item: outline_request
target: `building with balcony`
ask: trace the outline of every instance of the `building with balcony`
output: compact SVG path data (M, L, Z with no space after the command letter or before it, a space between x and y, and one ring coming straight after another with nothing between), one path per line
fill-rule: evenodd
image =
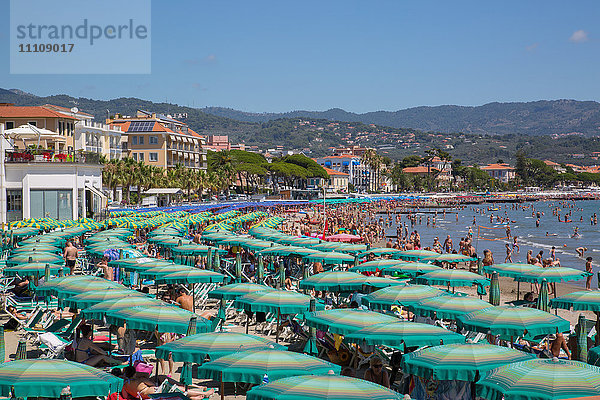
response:
M361 161L360 157L347 154L331 156L315 159L318 164L328 169L347 174L349 182L358 191L362 192L374 190L375 182L373 171Z
M157 114L139 110L135 116L117 116L113 119L106 120L108 124L120 127L126 138L123 155L145 163L145 164L164 168L170 168L179 165L194 169L206 169L206 150L204 137L195 132L184 123L174 119L167 115Z
M25 149L15 148L12 143L4 139L3 124L0 125L0 223L5 223L21 219L51 217L60 220L96 216L106 205L106 197L102 191L102 167L99 154L82 152L58 153L53 149Z
M481 169L487 172L491 177L496 179L504 183L508 183L511 180L515 179L516 174L514 168L505 163L498 164L491 164L481 167Z
M52 150L59 152L69 152L75 149L74 137L75 133L75 123L79 120L72 114L57 111L47 106L16 106L11 103L0 103L0 124L3 124L5 130L11 130L24 125L28 126L32 126L56 133L65 140L55 141L51 144ZM34 140L17 140L13 144L16 148L23 149L38 143Z
M341 172L328 168L324 168L329 175L329 179L317 178L309 178L308 182L309 188L313 188L324 187L327 192L332 193L348 193L349 174Z
M230 145L228 135L208 135L206 139L206 148L212 151L218 152L224 150L230 150Z

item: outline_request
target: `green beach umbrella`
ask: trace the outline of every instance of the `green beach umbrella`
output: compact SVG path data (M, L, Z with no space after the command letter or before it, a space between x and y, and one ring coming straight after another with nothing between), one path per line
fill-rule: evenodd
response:
M59 247L53 245L47 244L40 243L36 244L27 244L20 247L12 250L10 254L16 254L32 252L43 253L51 253L56 254L58 253L62 254L63 249Z
M145 278L155 278L177 272L186 272L193 271L194 268L186 265L180 264L168 264L170 265L156 266L143 271L138 272L140 277Z
M360 257L366 257L371 254L375 255L376 256L389 256L393 258L400 258L400 257L404 252L400 250L392 248L387 248L383 247L385 248L372 248L365 251L357 255Z
M226 285L209 292L208 295L209 298L230 300L234 300L238 297L250 293L261 291L274 290L270 287L258 284L250 283L237 283L235 284Z
M254 312L272 312L282 314L298 314L303 313L309 310L311 297L291 291L275 290L261 290L263 291L254 292L246 294L237 298L235 302L235 306L242 309Z
M418 315L441 319L455 319L457 316L467 314L476 311L483 310L493 306L488 303L475 297L465 296L442 295L424 299L417 303L413 303L408 306L411 311Z
M208 255L210 251L212 253L218 250L222 254L227 254L226 250L222 250L215 247L201 245L194 243L184 245L175 247L174 246L171 250L174 255L196 256L201 255Z
M221 271L221 268L220 255L218 251L214 253L213 265L213 269L217 272Z
M137 258L126 258L110 261L108 264L109 267L117 267L122 268L126 271L130 272L143 271L150 269L150 268L168 265L174 265L174 263L168 260L152 258L150 257L141 257Z
M190 362L184 362L180 376L179 382L186 386L191 385L193 380L191 364ZM196 330L197 318L195 317L191 317L189 322L187 331L185 336L191 336L196 334ZM165 359L169 358L168 354Z
M320 252L302 247L292 246L274 246L260 251L259 254L266 255L289 256L304 257L313 254L317 254Z
M424 285L407 285L403 286L394 286L378 290L361 298L361 302L373 310L390 310L393 305L398 305L407 306L418 302L422 300L442 295L444 292L436 288Z
M506 306L493 307L463 315L457 317L458 326L471 331L514 337L519 337L526 334L531 337L559 332L565 332L570 330L570 325L569 321L546 312L531 308Z
M404 280L392 278L380 277L374 276L370 276L365 279L364 286L368 286L373 288L378 289L384 288L392 286L405 286L408 282L408 280Z
M402 359L402 368L405 373L429 379L442 380L456 380L474 382L478 376L484 376L488 371L507 364L529 360L535 358L535 355L517 350L485 343L464 343L460 344L448 344L421 349L404 355Z
M588 359L588 338L586 330L586 319L584 314L580 314L578 320L575 331L577 338L577 350L576 359L585 363Z
M29 263L41 263L60 264L64 264L64 258L58 255L50 253L43 253L38 252L34 253L29 253L21 254L9 257L6 261L6 265L10 267L15 265Z
M361 290L367 279L365 276L355 272L335 271L329 271L316 274L300 281L298 285L299 289L313 289L319 291L346 292L348 291Z
M358 272L374 272L378 270L383 270L384 267L393 266L398 265L403 263L403 261L397 260L391 260L385 259L387 260L375 260L366 262L350 268L349 271Z
M440 285L454 287L463 287L461 286L469 287L475 284L485 286L489 286L490 282L489 280L477 274L465 270L455 269L450 270L448 269L441 269L443 270L429 272L416 278L417 283L421 284Z
M558 308L570 310L571 308L575 311L580 311L587 310L596 312L600 312L600 291L576 291L550 300L550 303L553 308Z
M67 298L63 300L63 305L70 307L74 307L78 309L84 309L107 300L113 300L127 298L133 296L141 296L146 297L143 293L127 289L123 288L124 289L90 291L81 293Z
M53 293L60 299L65 299L82 293L86 293L92 291L103 291L116 290L120 291L126 288L124 286L116 282L100 278L100 280L84 280L70 281L60 285L53 290Z
M538 270L533 270L525 272L519 277L514 279L525 282L540 283L545 279L548 283L552 283L564 281L579 280L589 276L589 273L576 269L564 267L550 267L546 268L542 268Z
M331 370L339 374L341 367L332 363L310 356L295 352L274 350L264 350L260 351L246 351L229 354L198 367L198 377L225 382L245 382L255 384L262 383L264 375L267 375L270 381L298 375L313 374L326 374Z
M18 343L15 354L15 360L23 360L27 359L27 343L25 339L21 338Z
M441 270L442 268L435 265L426 263L418 262L401 262L395 265L386 266L382 268L382 272L388 274L392 275L397 274L407 275L413 277L430 272L437 271Z
M58 274L60 268L64 267L56 264L38 263L27 263L23 264L19 264L11 267L6 267L3 271L4 276L38 276L45 275L47 270L49 274L54 275ZM48 282L49 278L44 281Z
M91 320L89 319L101 320L107 313L128 308L139 306L165 306L164 302L144 296L130 296L109 300L105 300L99 303L97 303L89 307L85 308L81 311L85 319Z
M106 396L111 393L120 391L123 384L122 380L99 369L79 363L63 360L20 360L0 365L0 395L5 397L28 398L40 397L59 398L63 389L69 385L72 397L83 397Z
M36 294L40 296L45 296L53 294L56 294L59 289L66 286L71 285L77 282L84 282L109 283L111 282L102 278L85 275L69 275L53 279L37 286L35 290ZM61 267L59 265L59 273ZM113 282L112 285L116 285ZM122 288L124 286L119 286Z
M476 258L471 257L460 254L454 254L449 253L445 254L439 254L435 256L423 258L422 261L427 262L435 262L435 261L439 262L454 263L463 262L476 261Z
M217 249L215 248L210 247L208 250L206 260L206 269L208 270L212 270L213 268L213 255L214 253L213 249Z
M4 326L0 324L0 364L4 363L6 360L6 347L4 330Z
M226 332L209 332L188 336L165 344L156 348L156 356L165 359L171 354L175 362L190 362L202 364L205 360L207 355L213 360L226 355L242 351L266 350L270 349L281 350L286 350L285 346L280 345L269 339L257 336L242 333Z
M591 400L600 395L600 369L581 362L568 360L555 359L538 359L509 364L493 369L482 379L477 382L477 395L486 399L497 400L504 398L506 400L540 400L573 399L578 398Z
M159 332L167 332L185 334L187 331L190 318L199 317L195 314L177 307L167 305L163 306L140 306L112 311L106 314L106 322L121 326L126 323L129 329L138 329L152 332L156 329ZM211 323L209 320L200 317L197 322L197 332L208 332L212 330Z
M600 346L596 346L588 350L588 357L587 362L588 364L597 366L600 365Z
M500 304L500 288L499 283L498 272L493 271L492 276L490 287L489 298L489 303L494 306L499 306Z
M398 318L392 316L370 311L354 309L331 309L333 310L317 311L305 313L306 324L320 330L343 335L354 332L360 329L373 325L381 323L393 323L398 322Z
M439 253L433 251L425 250L406 250L399 254L399 258L403 260L410 261L416 261L421 260L428 257L434 257L439 255Z
M361 343L398 348L402 346L410 347L417 346L426 346L455 343L465 343L465 337L461 335L443 328L428 324L413 322L388 322L367 326L361 329L345 335L346 342Z
M309 261L318 262L322 261L325 264L352 264L354 261L354 257L348 254L336 252L314 252L313 254L303 257L305 259Z
M171 272L164 275L160 275L156 280L159 284L164 283L169 284L186 283L190 284L195 283L222 283L228 279L225 275L213 271L195 268L188 270L182 270L175 272Z
M256 273L256 278L258 282L262 282L264 278L264 272L265 272L263 256L259 254L258 257L258 263Z
M297 399L312 400L402 400L403 396L378 384L361 379L337 375L328 373L327 375L304 375L285 378L256 387L247 392L246 400L293 400Z
M484 272L489 273L497 272L500 276L504 276L514 278L520 277L525 273L541 270L542 268L534 265L523 263L502 263L500 264L495 264L488 266L483 266L482 268Z
M548 289L548 283L545 279L541 282L539 294L537 300L537 309L540 310L544 311L549 312Z

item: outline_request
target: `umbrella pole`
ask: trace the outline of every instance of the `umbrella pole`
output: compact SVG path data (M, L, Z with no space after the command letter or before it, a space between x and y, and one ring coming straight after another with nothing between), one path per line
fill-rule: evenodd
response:
M278 343L279 339L279 334L280 316L280 310L278 307L277 312L277 318L276 335L276 343Z
M195 313L195 308L196 310L195 303L195 283L192 283L192 299L193 309L193 313Z
M519 300L520 294L520 281L517 281L517 299L515 300Z
M249 318L250 318L248 313L246 313L247 318L246 319L246 326L245 333L248 334L249 328Z
M596 346L600 345L600 312L595 311L597 312L595 312L597 318L596 325L595 346Z
M223 400L225 399L224 394L224 385L223 376L223 372L221 372L220 385L221 396L221 400Z

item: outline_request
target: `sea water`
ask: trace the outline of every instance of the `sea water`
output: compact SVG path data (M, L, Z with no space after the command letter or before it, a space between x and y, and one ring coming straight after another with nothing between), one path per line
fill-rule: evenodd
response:
M585 270L585 258L589 256L593 258L594 276L591 287L597 287L597 273L600 269L600 225L590 225L590 217L595 213L600 217L600 200L588 201L545 201L521 203L500 203L469 205L464 209L448 208L444 217L443 209L434 209L422 208L416 211L417 222L412 228L409 221L403 213L401 223L407 223L409 232L416 230L420 233L422 247L432 246L434 239L437 235L442 245L448 234L452 239L454 248L457 249L461 238L466 236L470 227L473 231L473 244L481 258L485 249L491 250L496 263L504 263L506 254L505 244L509 243L512 249L512 240L502 239L506 234L506 222L498 222L496 216L510 219L511 236L518 236L519 254L515 248L512 257L512 262L526 262L527 251L531 249L534 257L543 249L543 259L550 258L550 250L554 245L556 255L562 266ZM552 210L558 206L562 221L566 214L571 210L570 223L559 222ZM387 236L395 236L398 225L394 221L386 230ZM587 247L584 257L578 257L576 250L579 247ZM541 214L539 227L535 227L537 216L532 216L532 210ZM584 286L584 280L572 282ZM434 215L436 220L436 228L432 227ZM477 213L475 209L484 210L485 214ZM579 235L572 236L577 226ZM490 216L493 212L494 218L490 224ZM427 227L427 217L431 219ZM421 216L421 224L417 223ZM458 212L458 222L455 220ZM472 224L475 216L476 223Z

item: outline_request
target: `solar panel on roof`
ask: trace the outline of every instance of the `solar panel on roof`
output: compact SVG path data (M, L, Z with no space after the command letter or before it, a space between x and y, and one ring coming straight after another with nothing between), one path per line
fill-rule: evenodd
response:
M149 132L153 131L154 121L133 121L130 125L128 132Z

